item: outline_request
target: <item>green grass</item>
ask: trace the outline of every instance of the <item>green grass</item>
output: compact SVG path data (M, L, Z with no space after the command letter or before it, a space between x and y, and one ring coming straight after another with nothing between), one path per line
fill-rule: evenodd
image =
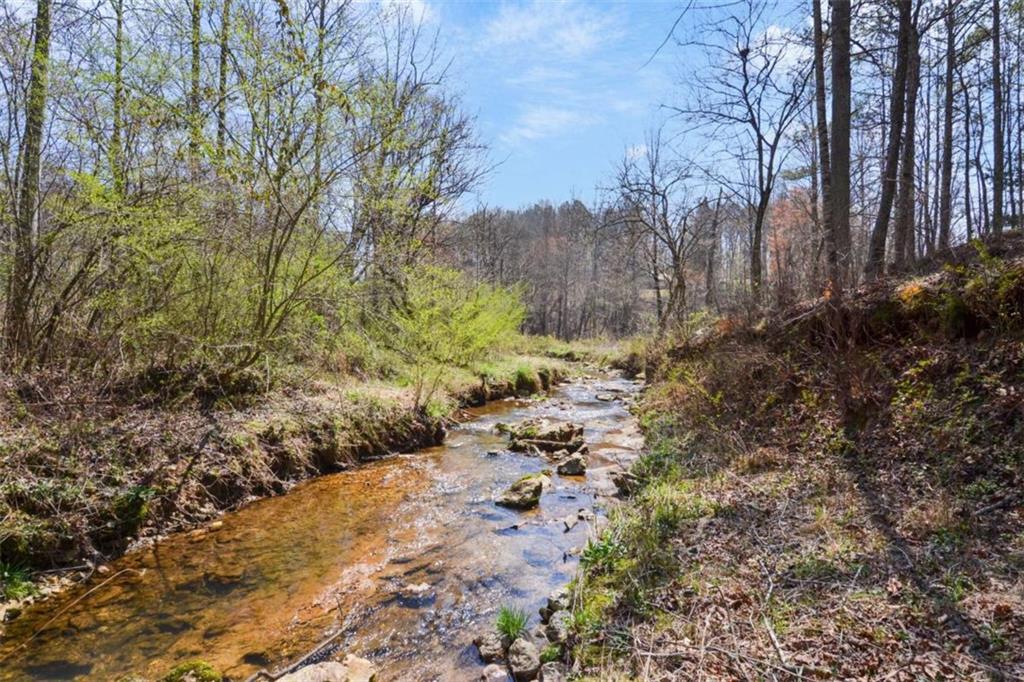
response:
M506 606L502 606L499 611L496 621L496 627L499 632L510 640L514 640L526 633L526 626L528 619L526 612L517 608Z
M556 644L550 644L541 651L540 657L541 663L556 662L560 660L562 655L560 647Z
M30 596L36 592L36 588L31 580L30 571L20 566L0 562L0 592L5 600L17 600Z

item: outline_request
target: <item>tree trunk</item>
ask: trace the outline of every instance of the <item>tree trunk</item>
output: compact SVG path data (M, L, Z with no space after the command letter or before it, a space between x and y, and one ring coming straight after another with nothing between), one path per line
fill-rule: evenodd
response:
M112 130L109 157L114 188L118 195L123 194L125 187L125 170L123 166L122 134L124 99L123 61L124 23L123 9L124 5L123 0L113 0L115 15L114 62L114 75L112 113Z
M324 139L324 109L323 92L325 85L324 66L326 31L326 10L327 0L319 0L318 5L317 28L317 37L315 57L314 91L315 103L314 160L314 177L319 188L322 178L322 151Z
M971 128L972 122L971 117L970 94L961 70L959 75L960 85L964 101L964 162L963 166L964 174L964 210L966 223L967 239L972 240L974 235L972 203L971 196L971 175L970 170L972 157L971 152Z
M226 141L227 89L229 58L229 45L231 26L231 0L223 0L221 22L219 51L218 90L217 107L217 152L220 159L224 158Z
M820 169L820 199L822 224L826 226L827 258L830 264L837 264L838 254L837 247L831 231L831 176L829 142L829 130L826 109L826 88L824 64L824 55L826 39L823 30L821 0L812 0L814 45L815 97L816 136L818 155L818 165ZM815 197L815 209L819 200ZM816 280L814 286L819 285Z
M920 78L920 59L917 26L912 29L910 52L910 59L906 97L906 121L900 173L899 195L897 199L897 214L895 254L895 264L897 269L905 268L909 259L913 257L913 246L915 226L915 155L916 109Z
M950 245L952 206L953 149L954 82L954 73L956 57L955 44L955 7L952 0L947 0L945 25L946 31L945 79L941 181L939 207L938 246L940 250L947 249Z
M750 256L751 288L755 305L761 302L763 278L762 258L763 242L763 230L770 200L771 192L762 190L755 213L753 226Z
M22 151L21 184L15 223L14 256L7 308L6 328L8 361L25 357L29 353L31 340L29 324L29 315L35 271L35 251L37 235L43 128L47 97L51 26L50 21L50 0L37 0L32 60L26 105L25 128Z
M993 193L992 230L997 235L1002 234L1003 224L1004 152L1003 101L1001 67L1001 36L1000 3L1005 0L993 0L992 53L993 130Z
M190 44L191 52L189 108L190 152L194 162L197 160L202 139L202 121L200 109L201 103L200 81L201 67L200 59L201 21L201 0L192 0L190 12L191 26Z
M898 0L899 10L897 52L890 105L888 138L879 204L879 208L872 230L865 269L866 276L871 279L883 273L884 268L886 244L893 202L897 186L897 176L905 108L905 97L912 25L912 0Z
M830 266L831 290L837 296L841 294L850 256L850 143L851 81L850 46L851 0L834 0L832 7L832 98L830 151L831 155L831 235L837 249L836 262Z

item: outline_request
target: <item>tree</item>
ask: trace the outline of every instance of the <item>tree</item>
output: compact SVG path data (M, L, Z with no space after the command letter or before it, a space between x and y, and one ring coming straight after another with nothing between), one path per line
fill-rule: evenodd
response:
M952 217L953 147L954 107L955 90L954 77L956 58L955 27L956 16L954 0L947 0L944 19L945 35L945 60L944 83L942 157L938 236L938 249L945 249L949 248Z
M817 148L816 164L820 169L822 221L825 226L829 226L827 230L828 239L827 257L829 264L838 262L838 248L831 231L831 177L828 121L826 111L826 90L824 60L826 37L823 30L821 0L812 0L813 40L815 84L815 121ZM815 199L815 206L819 203Z
M879 205L871 237L865 272L869 279L881 274L884 268L887 235L894 196L896 192L898 165L905 121L907 80L910 57L910 46L912 26L912 0L897 0L898 10L898 33L896 53L896 64L893 76L890 100L888 139Z
M35 247L39 217L39 198L43 129L47 100L51 29L50 0L37 0L31 63L31 72L27 95L20 180L21 186L15 219L14 260L8 291L6 326L7 350L12 360L27 354L32 343L30 323L31 304L37 280Z
M838 297L841 293L850 257L850 145L851 79L850 46L851 6L849 0L832 0L832 127L830 144L831 158L831 221L830 230L832 242L836 245L837 257L830 274L832 292Z
M746 0L739 5L740 12L701 26L702 37L685 44L701 47L708 56L707 64L693 75L692 103L672 108L719 141L729 141L718 151L733 160L725 166L749 166L749 188L752 194L751 246L749 255L751 292L755 302L760 300L763 278L764 231L771 199L788 152L782 143L805 105L804 93L811 70L792 61L793 38L788 34L779 32L766 17L770 5L759 0ZM719 160L710 160L703 165L705 172L726 188L734 185L718 170Z
M657 329L661 335L671 322L680 320L686 305L686 267L691 253L698 243L698 236L690 221L694 206L690 203L686 184L692 174L685 165L671 158L670 151L664 142L661 129L647 133L645 143L639 151L634 150L626 154L618 169L613 190L621 218L635 236L635 241L645 254L656 299Z
M915 26L911 33L909 50L908 81L906 91L907 102L906 106L907 122L904 128L904 135L897 202L897 218L895 240L895 267L902 270L914 256L916 183L915 176L917 101L920 82L921 63L918 30Z
M997 236L1002 233L1003 227L1004 158L1004 113L1001 55L1001 36L1002 30L1000 8L1000 0L992 0L992 82L993 120L993 184L992 229Z

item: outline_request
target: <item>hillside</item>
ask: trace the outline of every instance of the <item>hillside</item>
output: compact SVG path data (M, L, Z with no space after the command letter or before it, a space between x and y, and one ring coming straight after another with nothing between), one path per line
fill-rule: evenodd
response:
M723 321L711 330L653 348L648 359L648 388L640 409L650 451L636 468L635 488L604 535L587 547L576 586L577 667L594 678L690 679L843 678L872 679L998 679L1024 676L1024 495L1024 267L1017 238L992 253L982 247L964 247L942 270L910 279L882 282L854 293L842 311L849 344L832 344L830 305L824 300L794 308L755 325Z

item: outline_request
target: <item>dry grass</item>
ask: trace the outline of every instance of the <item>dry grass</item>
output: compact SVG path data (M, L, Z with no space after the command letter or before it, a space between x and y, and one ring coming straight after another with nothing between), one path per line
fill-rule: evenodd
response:
M989 263L926 280L907 305L893 290L861 308L861 320L885 312L844 357L837 360L806 316L783 331L761 332L736 326L712 340L673 349L662 358L641 412L652 450L639 469L644 486L616 516L604 541L615 547L613 560L588 563L579 580L577 661L593 679L1024 679L1024 391L1024 327L1020 320L1020 264L1000 268L987 294L972 289L998 265ZM651 517L649 488L678 490L714 512L678 520L657 537L635 519ZM842 367L853 397L844 416L836 399L837 366ZM972 319L968 325L948 324L941 316L951 309ZM948 306L950 300L971 302L985 300L984 308Z

